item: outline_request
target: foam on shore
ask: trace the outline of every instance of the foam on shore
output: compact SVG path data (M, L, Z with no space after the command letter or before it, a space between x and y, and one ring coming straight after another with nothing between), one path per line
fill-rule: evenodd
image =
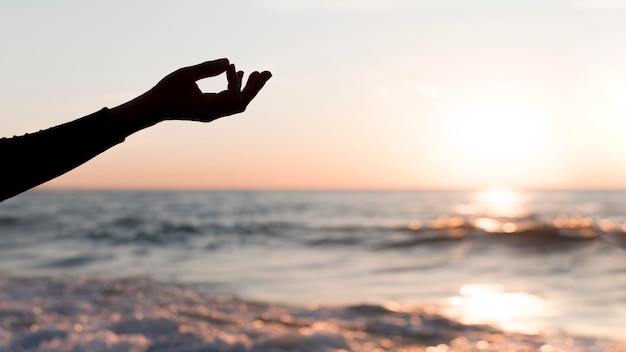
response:
M543 351L626 351L626 344L593 338L584 338L559 334L531 335L501 331L493 327L463 324L437 314L427 307L398 310L391 306L366 304L336 307L290 306L249 301L234 297L214 294L204 286L165 284L145 279L100 279L0 278L0 351L363 351Z

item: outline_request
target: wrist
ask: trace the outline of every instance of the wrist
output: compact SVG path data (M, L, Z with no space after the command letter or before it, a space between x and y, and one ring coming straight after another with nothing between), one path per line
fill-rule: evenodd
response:
M142 129L155 125L155 124L164 120L163 118L159 117L157 113L147 110L143 101L144 97L143 95L116 107L109 109L109 121L127 136Z

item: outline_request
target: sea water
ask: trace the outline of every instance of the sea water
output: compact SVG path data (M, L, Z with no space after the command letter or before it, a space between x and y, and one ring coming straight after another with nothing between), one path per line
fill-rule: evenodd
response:
M36 191L0 203L0 351L522 351L626 351L626 192L616 191L162 191Z

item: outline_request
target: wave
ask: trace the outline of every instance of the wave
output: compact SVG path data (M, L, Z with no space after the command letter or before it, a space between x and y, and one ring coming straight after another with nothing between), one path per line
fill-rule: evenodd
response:
M424 222L412 221L400 226L362 226L356 225L319 227L311 230L317 233L317 238L306 243L314 246L323 245L366 245L374 249L399 249L420 246L432 246L453 244L462 241L479 241L487 243L517 246L537 246L549 249L589 244L597 240L602 240L626 249L626 226L615 226L604 220L595 221L589 218L560 216L552 220L539 220L532 216L520 218L504 218L441 216L433 220Z
M305 246L367 246L376 249L384 248L389 249L428 245L439 245L461 241L489 240L493 243L538 245L545 244L559 245L580 244L600 239L626 249L626 233L623 228L609 227L601 222L584 220L574 217L569 220L560 219L549 221L531 221L527 219L517 219L441 217L424 224L413 221L401 226L363 225L354 224L327 226L313 226L296 223L268 221L244 222L227 224L218 222L203 224L188 222L159 221L155 223L131 221L125 220L123 228L116 226L104 226L86 231L86 237L93 240L107 240L116 245L139 243L154 245L168 245L185 243L193 237L209 237L213 239L208 248L215 249L222 244L247 243L251 241L255 243L292 242Z
M201 245L213 251L223 245L242 243L271 244L282 243L292 243L303 246L363 246L375 249L391 249L430 245L444 245L462 241L479 241L488 240L494 243L576 245L602 239L613 245L626 248L626 224L606 218L598 219L574 215L547 216L542 214L527 214L517 217L497 217L485 215L468 215L446 214L431 218L391 223L389 219L364 218L336 217L327 223L322 219L272 216L247 218L234 214L222 217L177 216L173 214L156 218L141 214L106 217L87 221L67 220L66 216L48 217L38 221L28 221L23 217L6 214L0 216L0 234L8 234L0 237L0 241L6 246L15 245L15 236L24 233L35 233L43 241L63 239L72 239L108 242L112 245L136 244L154 246L184 245L198 238L209 239Z
M74 256L69 258L65 258L61 259L51 260L41 264L36 265L35 268L68 268L82 266L90 264L95 262L111 260L115 256L109 255L95 255L91 253L87 255Z
M505 350L528 351L544 350L557 351L617 351L626 349L626 343L590 337L581 337L560 333L531 335L501 330L491 326L468 324L433 312L434 306L400 306L392 304L354 304L342 306L291 306L246 300L237 297L216 295L203 286L166 284L140 278L123 280L101 279L0 278L2 305L0 309L0 323L3 327L0 350L57 351L79 350L84 351L103 351L107 350L144 351L285 351L374 350L397 351L500 351Z
M14 225L18 223L23 219L18 216L12 215L0 215L0 226Z

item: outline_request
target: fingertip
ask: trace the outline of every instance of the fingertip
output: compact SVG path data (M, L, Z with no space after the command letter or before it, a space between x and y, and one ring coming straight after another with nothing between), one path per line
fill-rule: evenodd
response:
M216 59L218 60L207 61L196 65L183 68L179 70L183 76L188 79L197 80L209 77L218 75L222 73L227 70L230 64L228 58Z
M255 82L259 75L259 72L257 71L253 71L248 77L248 79L246 83L246 87Z
M216 60L208 61L197 66L203 68L207 70L211 70L217 73L218 72L223 72L229 68L230 64L230 63L228 59L224 58Z
M264 71L260 73L256 71L250 75L249 81L243 91L243 98L246 104L253 100L271 76L271 73L268 71Z
M219 66L228 66L230 64L229 59L225 58L221 58L221 59L214 60L214 63Z

